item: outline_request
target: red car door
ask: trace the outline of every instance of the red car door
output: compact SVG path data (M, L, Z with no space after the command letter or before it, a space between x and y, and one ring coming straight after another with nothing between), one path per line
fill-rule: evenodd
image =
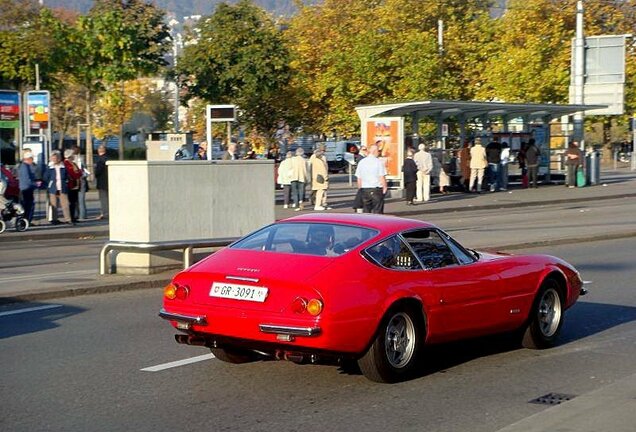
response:
M486 333L500 326L506 317L501 311L501 279L499 275L500 264L495 260L477 259L451 239L447 234L433 229L423 229L402 233L402 235L424 267L421 277L427 279L440 303L434 307L435 314L442 325L442 333L432 336L443 340Z
M440 315L442 319L445 335L449 338L455 338L475 336L493 331L503 324L506 317L501 306L501 280L497 273L499 265L495 262L476 262L472 264L450 266L437 269L429 270L431 281L440 298Z

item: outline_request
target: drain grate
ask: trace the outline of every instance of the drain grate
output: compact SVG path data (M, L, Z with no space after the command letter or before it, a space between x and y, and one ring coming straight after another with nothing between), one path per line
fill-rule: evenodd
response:
M529 401L529 403L537 404L550 405L557 405L570 400L576 397L575 395L562 394L556 393L550 393L545 395L544 395L537 398Z

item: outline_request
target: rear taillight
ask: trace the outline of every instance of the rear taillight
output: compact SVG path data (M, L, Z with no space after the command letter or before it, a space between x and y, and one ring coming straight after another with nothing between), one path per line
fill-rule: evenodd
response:
M187 285L178 285L176 291L176 298L180 300L184 300L188 297L190 289Z
M307 300L301 297L297 297L292 303L290 309L295 313L301 314L306 312L313 316L317 316L321 313L323 308L323 304L321 300L317 299L313 299Z
M176 293L177 287L173 284L172 283L170 284L164 288L164 297L168 299L172 300L176 298Z
M181 285L172 283L164 288L164 297L171 300L177 299L179 300L183 300L187 298L189 294L190 288L186 285Z
M307 307L307 311L310 315L315 316L319 315L322 311L323 307L323 305L321 301L317 299L313 299L308 302Z

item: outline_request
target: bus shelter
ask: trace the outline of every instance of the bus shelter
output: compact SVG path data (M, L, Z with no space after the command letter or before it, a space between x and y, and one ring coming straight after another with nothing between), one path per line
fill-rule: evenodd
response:
M473 138L479 136L484 141L498 136L508 141L512 151L518 151L522 140L534 138L537 146L541 149L542 157L539 173L550 177L550 152L551 122L561 117L588 110L604 108L604 105L540 104L468 101L426 100L418 101L357 106L356 110L361 122L361 143L368 145L378 141L382 141L382 153L387 162L387 178L395 185L398 181L401 187L401 169L407 144L416 149L421 139L420 128L423 122L434 123L435 130L426 134L428 143L444 152L451 141L460 145ZM564 132L565 139L562 145L567 146L568 133ZM405 133L405 126L409 126L409 133Z

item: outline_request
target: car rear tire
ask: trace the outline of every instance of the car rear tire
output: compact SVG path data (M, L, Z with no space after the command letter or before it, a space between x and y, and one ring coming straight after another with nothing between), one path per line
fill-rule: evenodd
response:
M529 321L524 333L522 340L522 345L527 348L534 349L541 349L551 347L555 345L563 324L564 302L559 292L559 285L556 280L549 278L544 281L535 300L529 317Z
M0 233L3 233L6 229L6 223L2 220L0 218Z
M235 364L239 364L251 362L256 360L256 356L250 352L245 350L236 349L230 348L210 348L213 355L219 360L228 363Z
M423 326L417 316L412 310L404 308L390 311L385 317L381 325L374 341L363 357L358 360L358 365L366 378L375 382L390 383L401 381L410 377L413 373L416 367L423 335Z

